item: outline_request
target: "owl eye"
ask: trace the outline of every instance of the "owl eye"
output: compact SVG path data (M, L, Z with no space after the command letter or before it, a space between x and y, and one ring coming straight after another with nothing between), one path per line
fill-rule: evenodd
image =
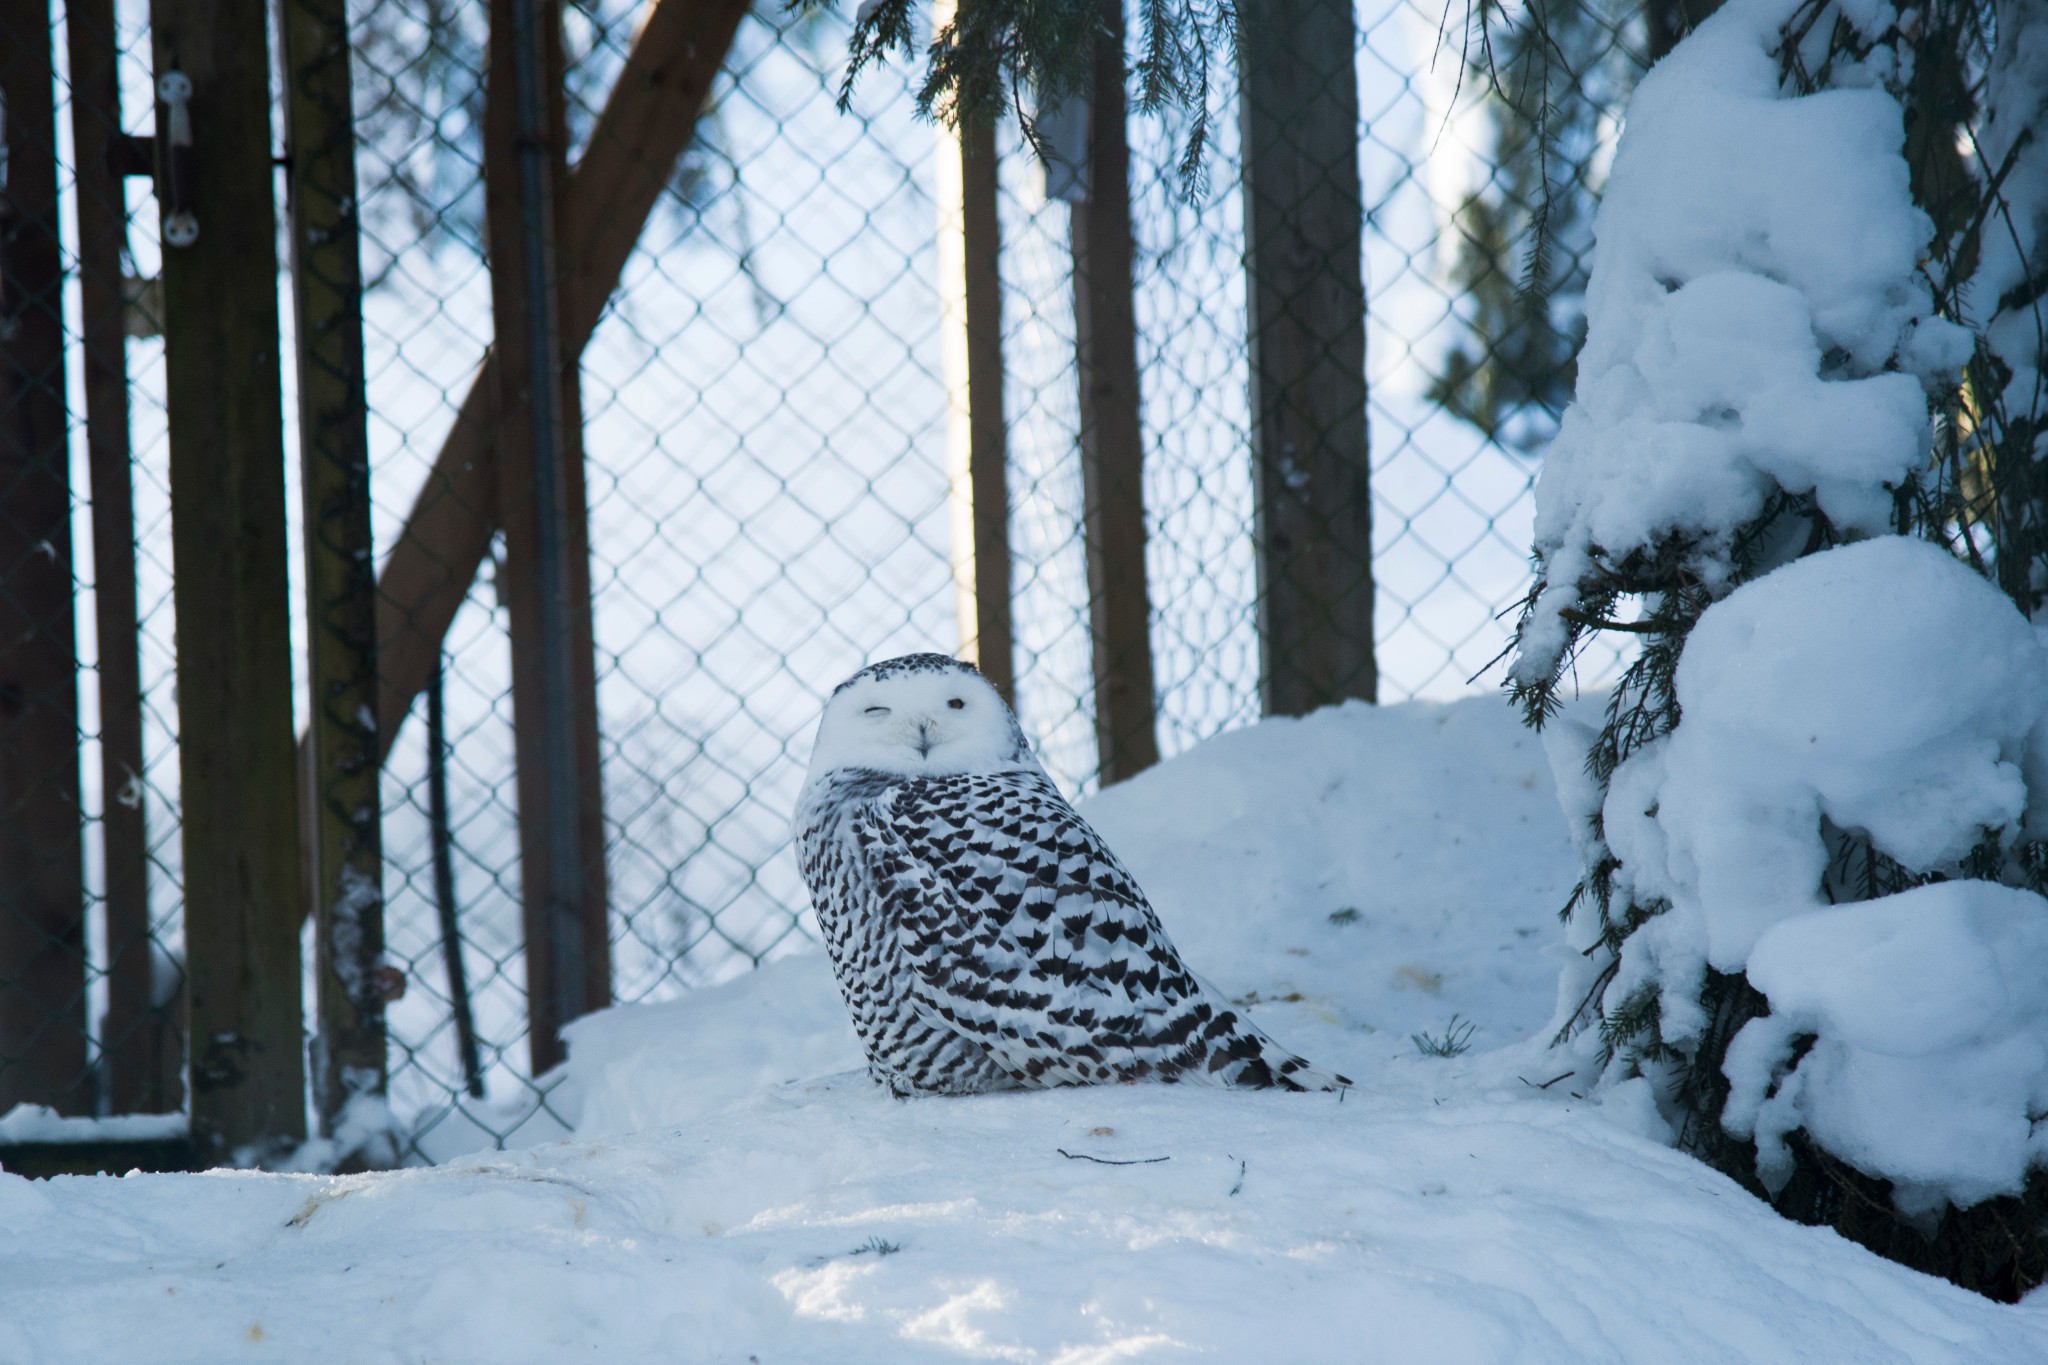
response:
M948 701L948 705L950 709L959 710L964 709L965 704L963 699L957 698L953 698Z
M889 708L885 706L872 706L865 709L864 715L873 716L885 716L889 714Z

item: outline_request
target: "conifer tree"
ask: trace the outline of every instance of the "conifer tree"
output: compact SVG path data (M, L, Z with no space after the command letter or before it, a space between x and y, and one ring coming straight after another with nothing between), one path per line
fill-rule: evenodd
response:
M1482 91L1492 139L1486 179L1467 196L1451 219L1458 249L1447 282L1463 312L1466 336L1448 352L1428 392L1430 399L1519 454L1539 454L1571 395L1583 325L1582 310L1603 147L1634 83L1639 63L1625 10L1614 12L1601 0L1534 0L1512 12L1491 0L1477 8L1465 46L1466 79Z
M1575 652L1594 634L1625 631L1639 647L1584 755L1576 804L1584 874L1564 911L1585 954L1562 1009L1559 1042L1592 1040L1609 1079L1644 1076L1662 1088L1685 1146L1802 1221L1826 1224L1886 1255L2002 1298L2016 1298L2048 1277L2048 1179L2037 1168L2023 1192L1970 1205L1900 1212L1894 1185L1799 1132L1791 1135L1791 1168L1768 1185L1760 1180L1758 1143L1730 1121L1730 1044L1771 1005L1751 979L1708 966L1674 999L1675 978L1630 969L1672 908L1617 851L1607 827L1617 776L1684 725L1677 685L1680 659L1703 612L1781 565L1887 530L1937 543L1992 580L2030 616L2043 608L2048 401L2041 372L2048 290L2048 5L2041 0L1944 0L1898 11L1805 0L1792 9L1772 47L1785 96L1877 86L1901 105L1912 199L1925 216L1918 328L1888 354L1854 356L1838 347L1821 357L1821 379L1854 382L1919 369L1928 394L1923 455L1887 484L1889 527L1843 513L1855 499L1796 479L1774 479L1739 524L1717 527L1668 520L1627 541L1546 533L1539 505L1537 575L1519 625L1509 687L1533 727L1555 720ZM2048 857L2036 831L1986 830L1976 849L1936 866L1909 866L1886 854L1866 831L1822 825L1828 860L1820 888L1829 903L1862 902L1948 879L1995 881L2042 892ZM1912 351L1947 328L1965 340L1953 363ZM1643 461L1687 459L1683 450L1644 449Z

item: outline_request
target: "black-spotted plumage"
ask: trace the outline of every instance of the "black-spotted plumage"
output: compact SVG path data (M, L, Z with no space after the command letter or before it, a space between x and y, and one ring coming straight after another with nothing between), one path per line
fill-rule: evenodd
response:
M826 729L797 813L798 852L829 953L875 1078L900 1096L1152 1079L1288 1089L1330 1089L1349 1083L1290 1054L1205 990L1184 965L1134 879L1038 767L1007 709L974 671L944 656L925 655L874 666L841 687L872 683L842 708L852 762L832 763ZM971 679L978 731L961 716L957 742L944 730L967 705ZM884 739L865 750L864 722ZM909 756L899 758L890 736L900 733Z

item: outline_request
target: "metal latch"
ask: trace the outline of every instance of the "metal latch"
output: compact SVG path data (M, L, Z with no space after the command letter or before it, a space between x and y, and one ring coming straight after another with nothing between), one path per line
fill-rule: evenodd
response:
M192 181L195 167L190 102L193 86L184 72L175 69L165 72L157 82L157 94L168 110L161 156L159 192L163 201L162 241L169 247L187 247L197 240L200 225L192 209Z

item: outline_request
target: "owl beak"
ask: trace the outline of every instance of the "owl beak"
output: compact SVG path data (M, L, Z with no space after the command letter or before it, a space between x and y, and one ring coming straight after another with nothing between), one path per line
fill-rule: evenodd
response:
M920 720L918 724L918 750L920 758L927 758L933 744L928 721Z

